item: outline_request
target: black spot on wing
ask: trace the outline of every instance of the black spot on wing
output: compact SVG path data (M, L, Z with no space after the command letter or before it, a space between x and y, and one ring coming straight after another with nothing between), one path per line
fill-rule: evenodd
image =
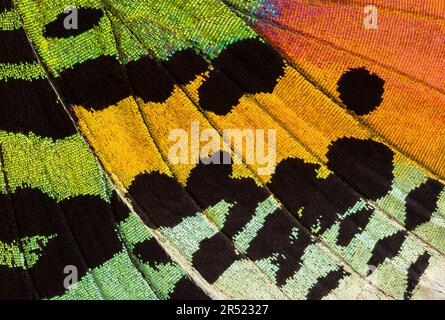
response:
M276 281L279 286L285 285L287 279L294 275L301 267L301 259L307 247L313 243L309 234L303 230L299 230L297 238L294 237L293 232L296 227L289 216L285 214L275 213L267 217L263 227L259 230L257 235L251 243L247 251L247 255L252 259L256 261L274 256L274 263L278 268L276 276Z
M231 209L224 226L223 231L230 237L236 235L252 218L259 203L267 198L270 195L263 189L259 188L253 179L235 179L231 178L232 170L231 164L203 164L202 161L206 162L206 159L201 159L201 163L193 169L187 181L186 189L193 197L201 208L205 208L215 205L222 200L224 200L229 203L237 203ZM230 159L230 155L225 152L219 152L212 155L212 159Z
M365 198L369 200L376 200L386 195L391 189L393 177L393 152L386 146L380 143L370 140L361 140L350 138L345 138L334 141L327 154L329 169L344 180Z
M12 0L0 0L0 13L3 13L1 12L12 10L13 7Z
M136 256L144 262L154 267L159 264L163 264L171 262L171 260L167 254L154 238L135 244L133 252Z
M384 92L384 85L385 81L375 74L372 74L364 68L357 68L355 69L351 69L341 76L337 84L338 86L337 90L340 94L340 98L349 110L353 111L358 115L364 115L369 113L376 109L381 103L383 99L382 97Z
M339 269L331 271L324 277L318 280L318 281L309 291L306 298L309 300L320 300L328 295L337 288L340 282L344 277L348 275L348 274L343 268L339 268Z
M195 79L196 76L204 72L208 69L208 65L204 58L191 49L184 49L186 50L176 51L169 60L162 63L166 68L173 76L180 85L184 85Z
M206 239L200 243L199 250L193 254L192 263L193 267L211 284L215 282L235 261L239 259L238 255L233 247L227 245L225 240L221 233L216 233L213 237Z
M0 129L10 132L27 134L31 132L43 137L49 137L55 139L63 138L75 134L76 130L71 120L62 106L58 101L57 97L49 83L45 79L30 81L9 79L7 80L0 80Z
M148 216L157 227L173 227L180 223L184 218L196 215L196 214L206 208L195 205L194 201L186 191L175 179L159 173L153 172L152 173L138 175L132 183L129 189L129 195L134 199L136 203L142 210L142 219L147 219ZM199 250L193 255L193 265L207 281L213 283L231 264L239 258L233 247L222 233L217 233L212 237L201 242Z
M198 90L199 94L199 103L201 107L218 115L225 115L230 112L233 107L237 105L243 94L242 90L224 74L217 70L211 72L211 77L204 82Z
M444 188L440 182L430 179L427 180L427 181L409 193L406 199L406 218L405 225L408 230L413 230L417 227L429 221L437 207L437 202L441 192Z
M122 249L122 245L118 236L109 204L97 196L82 196L72 198L59 202L60 209L63 211L72 233L79 246L83 256L90 267L97 267L113 257L118 252Z
M429 260L431 257L426 251L424 254L420 255L416 261L409 267L408 272L408 283L407 288L404 294L404 299L407 300L411 299L413 292L420 281L422 275L429 266Z
M202 159L199 165L193 169L188 179L186 188L201 207L205 208L216 204L223 199L227 202L234 204L227 217L222 231L231 239L242 231L255 215L258 205L270 196L266 189L259 187L254 180L249 178L237 179L232 178L232 164L224 164L223 159L230 160L230 154L223 152L217 152L210 157L214 160L219 159L220 164L208 163L208 158ZM312 242L308 233L300 232L298 239L294 239L293 232L298 226L293 219L279 207L267 217L262 227L251 243L247 251L247 256L254 260L258 260L275 256L275 264L280 268L277 272L277 282L280 286L299 269L301 257L307 247Z
M4 265L0 265L0 299L4 300L23 299L32 299L37 298L37 292L36 292L30 276L26 270L19 268L14 268ZM0 240L4 243L10 244L14 241L18 241L22 237L19 232L14 210L14 203L12 197L7 194L0 193Z
M277 79L284 74L284 63L280 55L272 48L266 44L257 40L247 39L230 46L219 55L214 61L214 66L226 74L247 93L272 92L277 82Z
M18 29L16 30L0 31L0 42L1 46L0 55L0 63L16 63L35 62L37 61L23 29Z
M210 298L198 287L188 278L185 276L179 280L176 284L173 292L169 298L172 300L210 300Z
M377 267L381 264L387 259L391 259L395 257L398 253L404 242L406 238L406 234L404 231L400 231L392 235L379 240L376 244L372 252L372 255L367 264L371 266Z
M352 206L359 200L359 196L350 191L338 177L331 175L325 179L318 179L316 171L318 166L313 164L309 164L300 159L286 159L277 166L276 171L268 185L272 191L306 228L310 228L319 222L318 231L320 234L333 225L338 219L338 214L343 212Z
M90 196L78 196L58 203L47 195L36 189L18 189L6 200L4 195L0 196L0 202L9 201L16 218L20 238L27 236L41 235L45 236L56 235L43 249L42 254L35 265L29 270L39 297L47 298L64 293L65 266L72 265L77 268L79 279L87 273L88 269L97 267L114 256L121 248L120 242L117 235L108 204L98 197ZM10 220L4 221L4 215L0 215L0 225L10 225Z
M201 210L192 201L189 195L175 179L156 172L148 174L141 174L136 177L129 188L129 193L140 207L146 212L157 226L162 227L173 227L180 223L185 218L197 214Z
M373 213L373 210L368 208L364 208L358 212L352 214L343 219L340 223L339 233L339 237L337 241L338 244L345 247L349 245L353 238L360 232L364 230L369 222L371 217Z
M27 271L20 268L11 268L7 266L2 265L0 268L0 300L33 300L39 298L36 292L31 278Z
M80 64L75 65L73 69L69 69L62 72L60 77L55 80L62 94L67 102L72 105L78 105L95 110L101 110L110 106L131 95L131 89L126 77L124 69L115 57L109 56L102 56L94 60L88 60Z
M103 14L102 10L98 9L88 8L77 8L77 15L78 23L77 28L65 28L64 23L65 19L72 24L72 18L76 11L69 11L60 13L55 20L45 25L44 36L50 38L66 38L78 35L91 29L98 24Z
M58 234L55 238L50 240L43 250L43 254L37 263L30 271L43 298L64 293L63 281L66 276L63 272L65 265L73 265L77 267L79 272L79 278L86 273L88 268L96 268L114 256L121 248L120 242L116 233L107 203L98 197L90 196L80 196L65 200L58 204L46 195L37 190L25 189L14 194L15 210L22 234L39 234L43 235Z
M210 72L208 80L203 83L199 90L199 94L200 104L205 110L213 112L219 115L226 115L239 101L240 97L244 94L268 93L272 92L276 85L278 78L284 74L284 62L279 54L272 48L266 44L254 39L248 39L229 46L213 61L214 70Z
M129 217L130 211L130 210L120 198L116 192L117 191L113 191L110 201L110 205L112 209L113 215L116 222L119 223L123 221Z
M164 102L172 94L174 86L172 79L166 70L155 60L147 56L145 56L138 60L130 62L125 66L128 78L134 91L134 94L139 97L145 102Z

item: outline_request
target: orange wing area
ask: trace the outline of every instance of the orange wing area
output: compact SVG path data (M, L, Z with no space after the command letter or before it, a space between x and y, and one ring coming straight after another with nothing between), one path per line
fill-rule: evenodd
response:
M363 25L364 12L361 1L348 2L344 4L325 2L279 1L279 15L271 21L261 21L256 24L256 28L267 40L284 54L304 77L314 84L317 89L328 96L336 103L342 103L338 89L338 80L349 70L364 67L385 81L383 99L382 103L373 111L363 116L356 116L356 120L367 126L388 143L409 157L420 163L443 179L445 175L445 107L445 72L445 22L439 18L444 14L443 7L428 5L424 9L417 3L413 4L414 11L440 17L436 18L403 13L403 7L400 1L387 8L388 2L382 2L382 8L378 13L378 30L366 30ZM327 117L322 110L315 110L308 118L312 118L317 114ZM342 117L339 110L336 119Z

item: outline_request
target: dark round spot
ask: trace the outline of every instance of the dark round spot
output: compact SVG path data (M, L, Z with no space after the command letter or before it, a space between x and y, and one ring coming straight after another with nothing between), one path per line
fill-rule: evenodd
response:
M130 62L125 66L127 73L127 75L133 89L134 94L139 97L145 102L164 102L170 97L173 91L174 85L170 75L168 73L157 61L147 56L145 56L138 60Z
M381 103L383 99L382 97L384 92L384 85L385 81L378 76L370 73L366 68L357 68L355 69L351 69L342 75L337 84L338 86L337 90L340 94L340 98L349 110L353 111L358 115L364 115L369 113L376 109Z
M78 35L91 29L96 25L97 25L103 14L102 10L98 9L88 8L77 8L77 29L73 23L74 15L76 15L76 11L68 11L67 13L63 12L57 16L56 20L53 21L45 26L44 36L50 38L66 38ZM67 28L63 25L66 18L70 28Z
M431 256L428 252L424 252L423 254L419 256L415 262L408 267L408 282L406 290L404 294L404 299L407 300L412 298L413 293L415 289L419 283L422 276L430 264L430 260Z
M134 245L133 252L143 262L155 267L159 264L165 264L171 262L171 260L167 254L164 250L156 240L155 238L151 238L151 239L140 242Z
M386 146L372 140L360 140L352 138L344 138L335 141L331 146L327 154L329 169L341 178L366 199L371 200L376 200L386 195L391 189L393 177L393 152Z
M101 56L101 57L78 64L72 69L68 69L62 72L60 77L55 80L64 98L70 105L78 105L95 110L102 110L109 106L117 103L123 99L130 96L132 92L130 84L127 80L125 70L116 58L111 56Z
M350 274L345 270L341 266L339 269L330 271L325 277L319 278L316 284L310 288L305 299L310 300L320 300L328 295L339 286L341 280Z
M317 165L306 163L300 159L289 158L283 161L277 166L276 171L269 183L270 189L295 216L303 225L309 229L315 225L320 221L318 233L322 234L326 230L332 226L338 219L338 213L344 212L358 201L359 197L348 188L338 176L332 175L325 179L318 179L316 170L320 167ZM298 212L303 208L301 214Z
M49 83L46 79L41 79L29 81L18 79L10 79L6 80L0 80L0 130L4 130L10 132L28 134L32 132L38 136L51 138L55 140L64 138L75 134L76 130L71 120L61 104L59 102L57 96Z
M233 107L237 105L243 94L242 90L224 74L215 70L210 73L210 77L198 88L199 98L199 104L204 110L213 112L217 115L225 115L229 113Z
M136 176L129 189L129 194L133 197L137 204L156 226L161 227L173 227L180 223L185 218L194 215L201 210L195 205L190 196L179 183L173 178L161 173L153 172L148 174L146 173ZM143 216L141 218L147 218Z
M363 208L363 209L348 216L341 220L339 227L339 235L337 240L337 244L344 247L347 247L355 237L365 229L369 222L372 216L374 211L369 208Z
M210 73L209 78L199 89L200 104L205 110L213 112L219 115L225 115L238 103L241 96L246 93L250 94L263 93L271 93L276 86L278 78L284 75L284 62L280 55L272 48L268 45L256 39L247 39L231 45L220 54L213 62L214 70Z
M162 63L173 76L180 85L184 85L195 79L196 76L204 72L208 69L208 65L204 58L191 49L186 49L181 51L175 52L169 60Z
M194 284L187 276L183 276L176 284L173 292L169 298L172 300L211 300L196 284Z
M226 162L231 161L230 154L226 152L216 152L209 158L205 158L193 169L187 181L186 189L192 196L201 208L205 208L215 205L223 199L227 202L236 204L230 211L223 228L224 233L231 237L239 233L252 218L259 203L265 200L270 195L263 189L258 187L254 180L249 178L243 179L234 179L231 177L232 171L232 166ZM217 163L203 164L208 162L210 158L218 162Z
M192 259L193 267L211 284L215 282L233 263L239 259L238 255L233 246L228 245L226 240L221 233L217 233L213 237L206 239L200 243L199 250L194 253Z

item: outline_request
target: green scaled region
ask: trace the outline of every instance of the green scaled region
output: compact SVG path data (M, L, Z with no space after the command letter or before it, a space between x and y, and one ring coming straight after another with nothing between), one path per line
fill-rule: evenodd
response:
M0 192L4 193L8 191L13 192L19 188L27 187L36 188L49 195L58 201L81 195L93 195L101 197L104 201L109 202L113 189L82 137L78 134L59 140L54 141L48 138L41 138L31 133L28 135L0 132L0 141L2 148L4 172L8 178L8 189L2 175L0 175ZM174 289L176 284L185 274L183 270L173 262L152 267L141 264L142 274L134 266L129 253L123 245L122 251L100 266L92 270L62 296L54 298L59 299L101 299L105 297L112 299L167 299ZM12 268L30 268L37 263L44 251L45 245L57 235L47 237L37 236L10 243L0 243L0 265L5 265ZM141 221L137 220L139 224L134 225L135 230L143 230L145 236L137 240L142 241L151 237L151 233ZM131 237L131 231L122 232L122 242L132 247L133 241ZM19 242L24 250L20 250ZM157 292L152 291L154 286Z
M20 239L20 241L14 241L10 243L7 243L0 241L0 265L5 266L11 268L17 268L26 269L30 268L35 265L42 254L45 247L51 239L55 238L57 236L55 234L46 237L38 235L37 236L27 237Z
M169 59L175 52L188 48L196 50L209 59L214 59L229 45L248 38L257 38L256 33L228 7L221 1L213 0L195 2L186 0L172 0L158 1L152 0L132 1L128 0L108 1L82 0L78 1L66 0L43 0L39 1L27 0L16 0L15 3L28 34L35 45L38 53L43 62L55 77L63 71L72 68L77 64L105 55L118 56L116 50L116 40L114 36L118 35L120 44L129 60L138 58L145 52L149 52L158 59ZM45 26L55 20L69 5L78 8L85 8L104 9L104 15L94 27L78 35L65 38L44 38ZM258 1L249 5L259 9L265 1ZM143 51L134 41L134 36L145 46Z
M49 138L42 138L31 133L27 135L11 133L0 131L0 143L2 148L4 172L8 178L8 188L10 192L14 192L19 188L26 187L37 188L58 201L81 195L95 195L100 197L105 201L109 200L112 188L83 138L78 134L62 139L54 141ZM4 179L0 174L0 192L6 193L6 187Z
M2 157L2 165L0 177L0 194L14 193L21 188L31 188L38 189L59 202L74 197L86 195L98 196L109 204L113 188L100 167L84 139L78 134L56 140L39 136L33 133L16 133L0 130L0 141ZM65 294L53 299L149 299L168 298L178 282L185 274L182 269L173 262L156 267L162 270L160 276L156 276L156 270L145 268L141 271L136 268L129 252L124 244L129 244L124 235L122 239L122 249L112 258L100 266L91 270L74 286L68 289ZM29 269L38 264L49 242L57 240L57 234L47 236L37 235L6 242L0 240L0 265L10 268ZM0 63L0 81L8 81L8 79L20 79L30 81L45 78L44 69L36 62L29 63ZM18 15L12 11L0 14L0 30L16 30L21 27ZM139 228L144 230L151 236L147 228L140 222ZM164 293L157 287L165 287ZM161 293L154 292L153 287ZM38 6L37 2L32 4Z

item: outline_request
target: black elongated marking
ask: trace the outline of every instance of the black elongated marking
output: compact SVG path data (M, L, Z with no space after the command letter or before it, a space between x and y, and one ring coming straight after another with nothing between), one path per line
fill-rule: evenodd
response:
M153 238L136 244L133 249L133 253L140 259L144 262L154 267L159 264L165 264L172 261L167 254L154 238Z
M242 90L224 74L216 70L211 72L211 76L202 84L198 90L199 96L199 103L201 107L218 115L225 115L229 113L233 107L237 105L243 94Z
M13 7L12 0L0 0L0 13L3 13L1 12L12 10Z
M60 77L56 78L56 82L62 94L67 102L72 105L77 105L96 110L101 110L120 101L125 98L130 96L132 92L126 77L125 70L115 57L109 56L102 56L93 60L88 60L62 72Z
M222 231L230 237L236 235L252 218L259 203L265 200L269 195L265 190L258 187L254 180L250 178L242 179L235 179L231 178L232 170L231 164L203 164L202 161L192 171L187 181L186 189L193 197L201 208L205 208L215 205L222 200L231 203L237 203L230 209L230 213L227 217ZM211 156L220 159L230 159L230 155L225 152L218 152Z
M37 61L23 29L18 29L16 30L0 31L0 43L2 47L0 51L0 63L24 63L35 62Z
M6 266L0 266L0 300L34 300L39 298L33 287L32 279L30 277L27 271L22 269L16 268L10 268Z
M373 210L369 208L364 208L358 212L350 215L345 218L340 222L339 235L337 242L337 244L345 247L349 245L356 235L364 230L369 222L371 217L373 213Z
M17 222L21 237L27 236L40 235L47 236L57 234L57 236L49 241L43 249L42 253L37 262L29 271L34 282L34 287L40 298L48 298L65 293L64 280L67 275L63 273L65 266L70 265L77 267L79 279L88 272L88 267L77 244L63 213L55 200L43 193L39 190L26 188L17 190L12 196L12 205Z
M376 244L372 252L372 255L367 264L371 266L377 267L381 264L387 259L391 259L395 257L399 252L406 238L406 234L404 231L400 231L392 235L379 240Z
M198 287L188 278L184 275L176 284L173 292L170 296L170 300L210 300L210 298Z
M175 52L168 60L163 62L163 64L166 68L173 76L178 84L184 85L190 82L196 78L196 76L204 72L208 69L208 65L204 58L198 54L192 49L187 49Z
M113 192L110 201L110 206L111 206L114 219L117 223L119 223L127 219L130 215L130 210L121 199L118 194L114 190Z
M212 285L239 257L232 246L227 245L225 238L220 233L216 233L213 237L206 239L200 243L199 250L193 254L192 263L193 267Z
M370 73L366 68L354 68L356 69L351 69L342 75L337 84L337 90L340 94L340 98L349 110L353 111L358 115L365 115L375 110L383 101L384 87L385 81L375 74Z
M421 277L429 265L429 261L431 257L427 252L425 252L417 258L417 260L409 267L408 272L408 283L407 288L404 294L404 299L407 300L411 299L413 292L420 281Z
M128 78L134 91L134 94L139 97L145 102L164 102L173 93L174 84L168 72L155 60L147 56L145 56L138 60L130 62L125 66Z
M77 19L78 23L77 28L73 28L72 23L72 18L75 13L70 10L66 12L68 13L63 12L59 14L55 20L45 25L44 36L48 38L67 38L72 36L76 36L87 31L91 29L98 24L103 14L102 10L98 9L90 8L77 8ZM67 20L69 28L64 25L64 20Z
M9 79L6 81L0 79L0 130L4 130L10 132L27 134L32 132L39 136L57 139L63 138L75 134L76 130L72 122L63 107L58 101L58 99L52 88L45 79L30 81Z
M202 84L198 91L200 104L205 110L213 112L219 115L225 115L238 103L241 96L245 93L253 94L258 93L271 93L276 86L278 78L284 75L284 62L279 54L272 48L266 44L256 39L247 39L231 45L222 52L213 62L215 69L209 73L209 79Z
M203 166L199 166L192 170L191 176L195 174L195 177L189 177L188 185L194 185L188 191L192 189L196 192L201 192L200 186L190 181L196 180L196 183L200 182L206 184L207 188L219 188L214 190L205 190L199 200L192 198L180 184L175 179L159 173L153 172L149 174L144 174L138 175L132 183L129 189L129 193L147 217L142 216L143 219L148 217L158 226L173 227L180 223L184 218L193 216L207 207L206 204L215 204L223 199L227 201L223 197L221 186L217 187L218 183L224 182L215 176L206 176ZM202 275L206 280L212 283L217 280L232 263L238 259L238 255L222 233L218 233L212 237L201 242L199 250L193 255L193 265ZM215 173L223 177L227 175L226 168L222 165ZM252 209L248 214L250 218L254 211ZM194 201L199 201L197 206ZM211 167L209 172L213 172ZM199 180L201 176L204 180ZM210 181L214 181L212 186ZM235 227L236 231L240 228ZM223 171L218 173L218 170Z
M277 285L281 286L301 268L301 259L307 247L313 243L309 235L303 231L298 232L298 239L294 238L293 233L295 226L290 217L283 213L278 212L267 217L263 227L259 230L257 235L251 243L247 251L247 255L253 260L256 261L274 256L275 257L274 264L279 267L276 276L276 281Z
M21 268L13 268L4 265L0 265L0 299L5 300L21 299L26 300L38 298L37 294L28 271ZM12 198L9 194L0 193L0 240L5 243L11 244L14 241L19 241L23 236L19 234L19 230L17 230L17 223L14 211Z
M386 146L380 143L370 140L362 140L351 138L343 138L336 141L331 145L327 154L328 162L328 166L333 172L344 180L366 199L371 200L376 200L386 195L391 189L393 178L393 157L394 153Z
M286 159L277 166L276 171L268 185L272 191L306 228L310 228L319 222L318 228L317 232L321 234L335 223L338 219L338 214L342 213L352 206L359 200L358 196L346 188L344 184L339 178L334 175L330 175L325 179L318 179L316 171L319 165L309 164L300 159Z
M173 227L180 223L184 218L193 216L201 210L193 203L189 195L175 179L156 172L148 174L141 174L136 176L129 189L129 193L140 207L146 212L157 226L162 227Z
M343 278L349 274L342 268L331 271L323 278L319 279L317 283L310 289L307 295L307 300L320 300L330 294L333 290L337 288Z
M427 181L409 193L406 199L406 218L405 225L408 230L413 230L425 223L430 221L433 214L437 207L437 202L440 195L444 188L442 184L436 180L428 179Z
M255 215L258 205L270 196L266 189L259 187L252 178L232 179L232 166L228 164L207 164L206 159L201 159L200 164L193 169L188 179L186 188L201 207L205 208L214 205L223 199L227 202L234 204L226 218L222 231L230 238L235 237ZM302 256L308 245L312 243L308 233L300 232L297 239L293 239L293 231L297 226L294 220L281 209L277 208L274 212L266 218L263 226L250 244L246 254L253 260L259 260L275 256L275 264L279 267L276 278L277 284L281 285L299 269ZM214 159L230 159L230 154L223 152L217 152L210 157Z
M59 202L59 205L69 225L74 238L79 246L83 256L90 268L99 266L110 259L123 248L118 236L109 204L97 196L79 196Z
M41 235L45 236L54 235L44 247L42 253L37 262L29 271L33 279L35 288L40 298L48 298L65 293L64 280L67 275L63 270L68 264L77 267L79 279L91 269L99 266L110 259L123 249L114 224L110 208L107 202L96 196L79 196L64 200L58 203L46 194L36 189L25 188L16 190L11 196L13 209L17 219L18 227L22 236Z

